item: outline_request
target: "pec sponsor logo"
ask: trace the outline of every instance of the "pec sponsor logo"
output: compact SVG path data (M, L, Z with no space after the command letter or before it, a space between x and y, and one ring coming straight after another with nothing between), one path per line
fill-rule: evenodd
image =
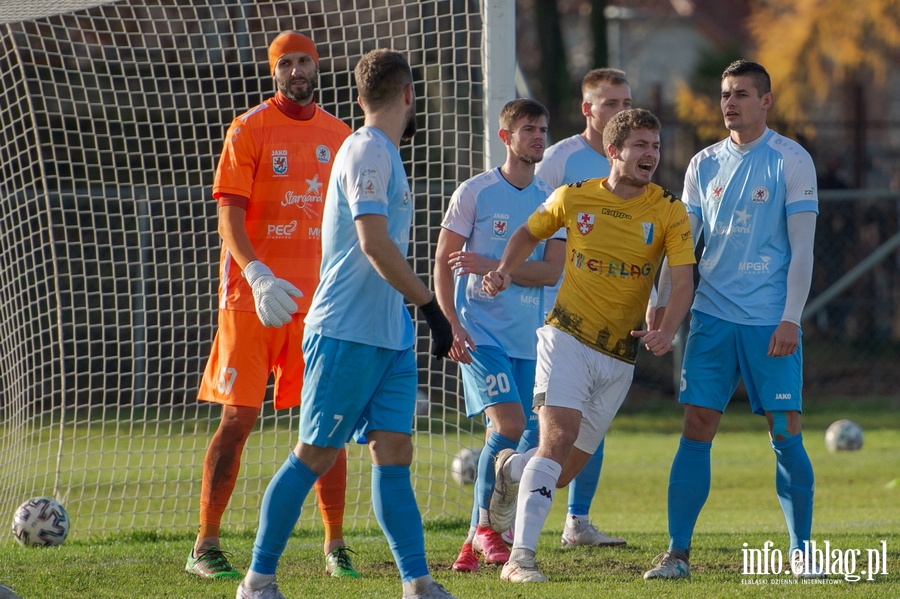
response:
M269 224L267 228L267 233L269 238L290 238L297 228L298 224L296 220L295 220L285 224Z
M288 170L288 154L286 150L272 150L272 166L274 174L280 176L287 174Z

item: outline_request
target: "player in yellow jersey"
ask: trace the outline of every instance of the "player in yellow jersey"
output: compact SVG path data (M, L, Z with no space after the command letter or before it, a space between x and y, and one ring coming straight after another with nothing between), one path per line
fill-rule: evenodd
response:
M493 296L509 287L511 271L530 255L537 243L566 227L566 259L562 285L546 324L538 330L538 351L534 399L541 433L537 452L532 459L507 449L497 456L495 496L490 509L503 513L516 503L515 536L509 560L502 570L500 578L514 582L542 582L548 580L536 567L535 554L538 539L551 507L555 489L566 486L596 451L631 384L638 347L641 340L656 356L671 351L673 338L688 309L693 291L693 241L684 206L675 196L650 181L660 160L660 122L651 112L633 108L616 114L605 127L603 139L612 169L608 178L592 179L558 188L512 237L496 270L483 277L484 290ZM657 329L640 331L655 277L665 256L672 270L672 290L667 310Z

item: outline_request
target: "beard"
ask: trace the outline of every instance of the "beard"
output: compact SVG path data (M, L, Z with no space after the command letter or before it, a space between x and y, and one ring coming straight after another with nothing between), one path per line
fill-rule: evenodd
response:
M536 155L516 154L516 158L521 162L530 165L535 165L541 162L543 158L543 153Z
M318 73L306 80L307 85L296 91L291 87L293 83L304 78L289 78L278 81L278 90L285 96L293 102L303 105L308 104L312 98L317 88L318 78Z
M412 105L407 115L407 121L403 133L401 137L402 141L408 142L413 138L417 131L417 123L416 119L415 104Z

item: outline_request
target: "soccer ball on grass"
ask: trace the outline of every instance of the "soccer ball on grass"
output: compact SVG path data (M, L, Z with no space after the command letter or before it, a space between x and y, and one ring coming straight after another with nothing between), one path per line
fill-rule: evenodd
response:
M463 448L457 453L452 462L451 467L451 475L454 481L460 484L471 484L475 481L480 453L467 448Z
M826 431L825 436L825 441L828 451L833 453L839 451L849 451L858 450L862 447L863 437L863 433L861 427L856 423L846 419L842 419L831 424Z
M66 510L59 502L50 497L34 497L23 503L17 508L12 523L13 534L19 544L26 547L35 546L52 546L61 545L65 540L68 534L70 526L70 521Z

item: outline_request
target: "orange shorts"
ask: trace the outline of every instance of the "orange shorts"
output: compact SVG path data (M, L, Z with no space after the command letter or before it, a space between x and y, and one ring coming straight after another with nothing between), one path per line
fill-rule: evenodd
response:
M261 408L264 400L270 373L274 373L274 403L277 410L294 407L300 405L304 368L302 344L305 314L294 314L290 323L277 328L264 326L259 320L255 312L218 310L218 326L210 356L203 375L198 395L199 400L229 405Z

